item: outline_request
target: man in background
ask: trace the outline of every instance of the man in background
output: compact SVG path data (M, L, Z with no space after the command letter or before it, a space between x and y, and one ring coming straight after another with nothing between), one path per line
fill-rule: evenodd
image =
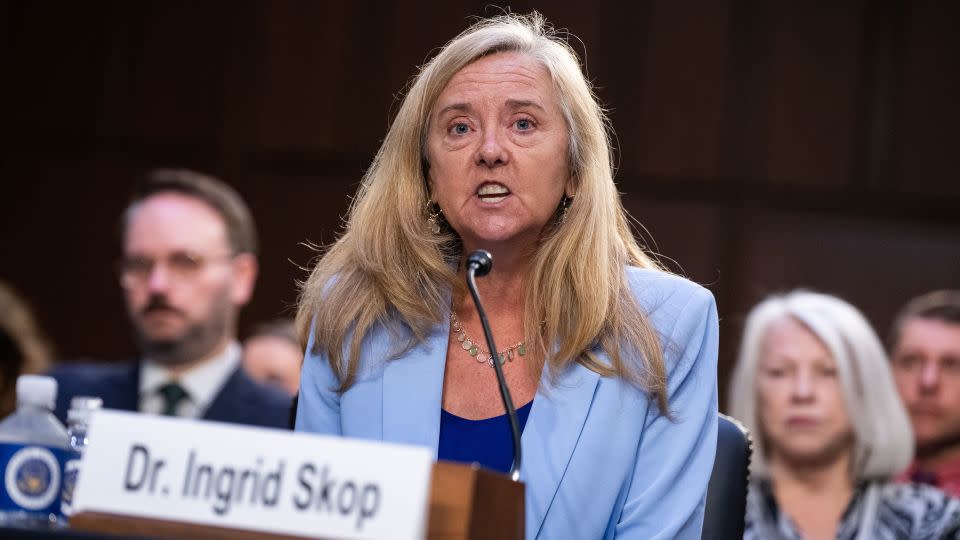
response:
M960 496L960 291L944 291L930 293L913 299L901 311L896 318L891 338L891 360L898 390L910 415L916 441L916 459L903 476L903 480L931 484L955 496Z
M251 299L258 270L256 231L249 209L236 191L217 179L187 170L155 170L138 184L123 217L122 255L117 270L141 358L130 364L66 364L53 372L59 383L57 414L63 421L72 396L82 395L100 396L106 408L272 427L286 427L291 399L282 393L252 381L241 368L241 349L236 338L239 309Z
M303 353L293 321L282 319L259 325L245 341L243 347L243 366L251 377L264 384L280 389L292 397L298 393Z

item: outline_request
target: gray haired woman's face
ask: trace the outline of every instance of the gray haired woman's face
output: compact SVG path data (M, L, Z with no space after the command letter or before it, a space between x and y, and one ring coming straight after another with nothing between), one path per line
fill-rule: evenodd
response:
M537 242L543 229L551 219L565 191L570 195L571 183L567 158L568 132L549 73L541 64L526 55L509 52L484 57L464 67L449 81L432 110L427 140L428 176L432 200L439 205L447 221L463 240L465 251L498 245L523 249Z
M767 447L768 460L797 464L825 463L838 458L851 456L853 446L853 429L846 411L835 361L826 345L804 325L792 317L784 317L770 325L762 341L756 383L759 419Z

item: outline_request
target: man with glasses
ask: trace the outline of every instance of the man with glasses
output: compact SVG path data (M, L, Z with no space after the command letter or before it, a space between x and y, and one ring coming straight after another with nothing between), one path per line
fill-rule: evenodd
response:
M960 496L960 291L943 291L930 293L913 299L902 310L896 319L891 337L891 358L896 384L910 415L916 442L916 459L901 480L932 484L954 496Z
M116 267L141 358L135 363L120 365L73 364L63 366L54 373L59 383L57 414L63 420L73 395L100 396L107 408L271 427L286 427L291 402L290 397L252 381L241 368L241 349L237 341L238 310L251 298L258 269L255 225L247 206L235 190L214 178L186 170L154 170L138 184L123 217L122 256Z

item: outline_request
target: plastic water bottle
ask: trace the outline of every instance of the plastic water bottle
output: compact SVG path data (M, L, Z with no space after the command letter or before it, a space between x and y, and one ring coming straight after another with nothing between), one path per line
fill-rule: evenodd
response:
M61 510L63 514L69 518L73 512L73 494L80 471L82 455L88 443L87 432L91 415L95 411L102 408L102 399L98 397L77 396L71 399L71 406L67 416L67 432L69 440L69 445L74 455L66 463L64 467Z
M17 379L17 410L0 423L0 467L2 471L0 495L0 525L28 528L53 528L65 526L65 520L61 513L61 482L63 467L70 454L66 430L52 413L57 394L57 382L51 377L24 374Z

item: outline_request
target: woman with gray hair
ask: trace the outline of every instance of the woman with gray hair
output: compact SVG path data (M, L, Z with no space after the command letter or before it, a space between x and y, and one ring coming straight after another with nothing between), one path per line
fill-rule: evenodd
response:
M890 478L906 467L913 455L913 439L907 414L896 392L884 348L865 318L851 305L833 296L804 291L768 298L753 308L747 319L730 391L730 412L752 430L755 448L744 538L762 540L793 539L894 540L956 538L960 535L960 502L928 486L893 484Z
M477 23L446 45L417 74L353 202L344 233L321 257L302 290L297 320L308 347L303 367L296 426L298 430L427 446L441 459L470 462L505 472L512 463L510 433L492 364L499 361L521 416L527 538L700 538L706 489L716 448L717 315L710 292L660 269L634 240L613 179L613 160L607 121L573 50L536 14L529 16L506 15ZM480 247L493 253L494 269L478 283L497 343L512 344L500 351L483 350L481 322L464 284L466 256Z

